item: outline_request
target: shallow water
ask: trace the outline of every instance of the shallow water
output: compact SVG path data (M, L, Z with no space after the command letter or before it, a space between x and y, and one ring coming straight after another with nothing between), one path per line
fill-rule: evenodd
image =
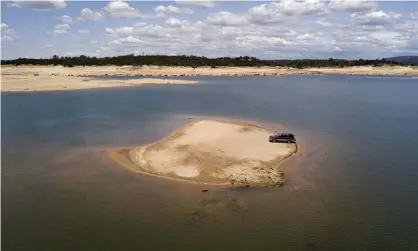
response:
M279 250L418 250L418 190L416 183L418 176L418 156L416 148L418 144L418 82L414 78L398 77L317 76L251 77L199 77L203 84L189 85L147 86L65 92L21 93L2 93L2 250ZM284 128L295 133L302 146L301 152L284 164L286 184L283 188L233 189L211 188L207 194L200 191L203 187L136 175L116 165L108 159L104 151L109 147L141 144L160 139L193 116L211 116L255 121L273 128Z

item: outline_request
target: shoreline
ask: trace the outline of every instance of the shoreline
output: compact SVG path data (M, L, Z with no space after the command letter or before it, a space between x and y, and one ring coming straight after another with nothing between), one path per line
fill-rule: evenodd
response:
M260 77L277 76L300 75L344 75L367 76L399 76L414 77L418 76L418 67L402 67L398 66L366 67L326 68L315 68L297 69L273 67L221 67L213 68L205 67L195 68L187 67L123 66L124 67L110 66L67 67L57 66L11 66L7 65L1 67L1 92L22 92L45 91L61 91L106 88L125 87L143 85L164 84L199 84L198 80L184 78L191 77L214 76L234 77L249 76ZM135 78L121 79L116 77L133 77ZM115 77L114 79L105 77Z
M297 69L274 67L219 67L215 68L203 67L198 68L184 67L126 66L119 67L113 66L66 67L58 66L13 66L7 65L1 67L1 92L22 92L45 91L61 91L90 89L123 87L143 85L164 84L196 84L200 81L192 79L185 79L185 77L220 76L229 77L252 76L262 77L273 76L304 75L347 75L370 76L402 76L411 77L418 76L418 67L383 66L381 67L357 67L335 68L315 68ZM118 79L117 77L139 77L128 79ZM105 77L116 77L115 79Z
M141 175L173 181L176 181L196 185L218 187L263 187L278 186L261 182L233 182L229 181L221 182L214 182L206 180L205 181L197 180L192 177L179 177L171 173L164 173L166 174L151 172L146 170L138 163L132 160L131 155L137 153L141 149L145 149L153 145L160 144L174 139L185 132L186 129L204 120L199 120L198 118L194 118L191 122L184 125L174 130L168 135L162 139L157 141L141 145L127 146L112 148L106 150L108 157L118 165L130 171ZM250 126L269 133L277 133L270 129L264 128L256 124L221 118L211 119L210 121L233 125ZM283 169L282 165L291 157L299 153L301 148L299 144L295 143L295 150L281 157L279 161L275 160L274 168L281 171ZM284 185L283 179L279 181L280 186Z
M1 93L14 93L37 92L60 91L69 91L82 90L106 88L128 87L144 85L171 85L173 84L178 85L197 84L200 82L196 80L176 79L148 78L130 79L97 79L90 77L77 77L53 76L55 77L47 76L37 76L29 77L25 76L17 79L11 79L2 75Z

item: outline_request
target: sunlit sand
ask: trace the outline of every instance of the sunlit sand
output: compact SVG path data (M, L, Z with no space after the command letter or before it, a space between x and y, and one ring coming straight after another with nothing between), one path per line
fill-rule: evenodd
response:
M109 151L110 156L119 163L132 170L151 175L175 179L217 184L240 184L283 185L281 174L279 163L297 151L297 144L292 144L269 143L268 138L273 132L253 125L234 122L224 122L212 120L202 120L187 125L177 130L165 139L151 144L136 147L113 149Z

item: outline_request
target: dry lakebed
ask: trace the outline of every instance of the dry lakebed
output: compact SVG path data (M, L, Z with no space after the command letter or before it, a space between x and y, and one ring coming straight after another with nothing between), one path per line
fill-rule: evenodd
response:
M281 171L279 166L282 161L296 153L298 146L294 143L270 143L267 137L275 132L254 125L237 122L229 122L213 120L201 120L190 123L176 130L166 138L160 141L145 145L130 147L121 147L108 150L109 157L122 166L139 173L175 180L215 185L229 185L280 186L284 184Z

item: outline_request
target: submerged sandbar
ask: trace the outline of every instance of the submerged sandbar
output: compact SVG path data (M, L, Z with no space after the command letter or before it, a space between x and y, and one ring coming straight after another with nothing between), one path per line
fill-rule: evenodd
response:
M212 120L203 120L193 122L175 131L168 137L160 141L143 146L118 148L109 150L110 157L118 163L134 171L154 176L205 183L222 184L283 185L282 174L279 167L280 162L297 152L297 145L293 143L288 144L270 143L267 138L275 132L249 124L234 122L227 122Z

